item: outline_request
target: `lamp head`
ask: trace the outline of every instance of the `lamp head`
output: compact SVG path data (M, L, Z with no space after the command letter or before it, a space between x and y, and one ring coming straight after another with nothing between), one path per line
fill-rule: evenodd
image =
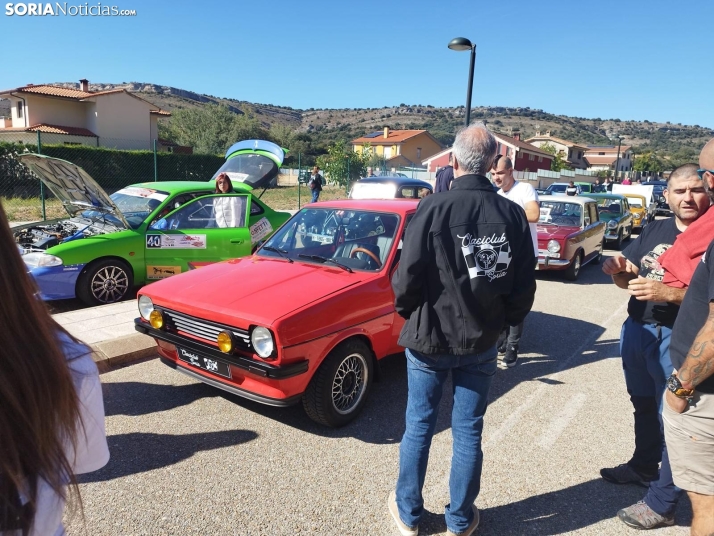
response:
M471 50L474 46L468 38L458 37L451 40L448 45L449 49L457 51L462 51Z

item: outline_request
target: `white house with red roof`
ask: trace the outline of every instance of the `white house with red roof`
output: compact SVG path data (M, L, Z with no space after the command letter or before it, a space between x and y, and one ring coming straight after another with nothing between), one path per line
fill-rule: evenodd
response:
M572 169L587 169L589 165L585 158L588 148L586 145L559 138L551 135L550 130L543 134L538 130L535 136L527 139L526 142L531 144L540 148L547 145L555 148L556 152L565 160L566 160Z
M619 173L632 171L634 158L633 154L632 147L628 145L622 145L618 147L617 145L598 146L590 145L585 153L585 157L589 165L588 169L593 171L606 170L615 170L616 166Z
M116 89L105 91L90 91L88 80L82 79L77 89L51 85L28 85L7 90L0 91L0 98L10 100L10 118L0 118L0 141L31 143L37 143L37 132L47 134L45 143L77 144L125 149L152 149L154 140L158 139L158 118L171 114L123 89Z

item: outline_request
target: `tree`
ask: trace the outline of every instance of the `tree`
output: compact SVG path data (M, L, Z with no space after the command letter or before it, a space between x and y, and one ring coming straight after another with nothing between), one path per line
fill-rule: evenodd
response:
M347 192L352 181L357 180L365 174L366 165L369 158L368 154L354 152L344 140L340 140L328 146L327 155L318 156L317 163L318 166L325 171L325 176L329 182L342 186Z
M561 152L557 151L556 147L548 143L546 143L540 147L541 150L554 156L553 160L551 162L551 171L560 171L564 169L570 169L570 165L568 163L563 157Z
M261 126L260 122L251 115L238 115L224 105L209 104L199 108L188 108L174 112L168 123L159 125L159 136L168 139L182 145L193 147L195 153L223 154L234 142L252 138L264 139L267 135L267 131Z
M636 157L633 166L633 171L646 172L652 172L659 173L664 170L664 165L654 152L648 152Z

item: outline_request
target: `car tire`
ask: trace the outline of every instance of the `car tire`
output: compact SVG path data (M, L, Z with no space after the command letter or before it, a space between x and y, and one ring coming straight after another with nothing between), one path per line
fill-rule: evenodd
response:
M579 275L582 265L582 252L578 251L573 260L566 270L564 275L566 280L572 281L576 281Z
M106 259L93 262L82 272L77 281L76 294L78 298L86 304L91 306L108 304L118 302L125 298L131 291L133 287L133 274L131 269L126 263L119 259Z
M344 426L355 418L364 406L372 381L374 370L372 353L365 343L353 338L341 344L331 351L320 366L311 380L302 398L303 406L307 414L312 420L329 427L337 427Z

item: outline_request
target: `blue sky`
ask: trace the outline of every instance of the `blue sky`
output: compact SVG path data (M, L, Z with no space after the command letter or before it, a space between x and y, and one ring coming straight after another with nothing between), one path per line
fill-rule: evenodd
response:
M452 106L465 104L470 53L449 51L447 44L454 37L464 36L478 44L472 105L529 107L571 116L663 121L714 127L714 1L692 0L686 2L597 0L593 2L441 0L341 1L280 0L259 2L107 0L100 5L137 10L135 17L6 16L6 2L1 3L0 41L4 52L0 88L87 78L92 82L150 82L228 98L300 108L357 108L412 104ZM86 3L68 1L67 6L82 6Z

